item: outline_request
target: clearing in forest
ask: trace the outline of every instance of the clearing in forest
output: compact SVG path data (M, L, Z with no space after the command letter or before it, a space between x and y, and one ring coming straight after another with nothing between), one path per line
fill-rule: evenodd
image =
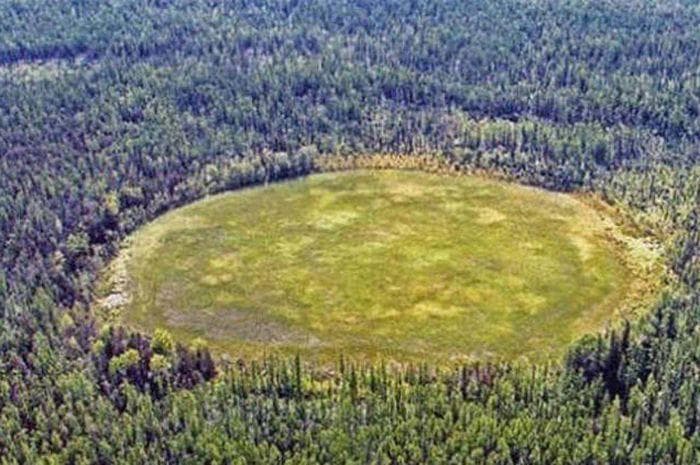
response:
M166 328L182 341L201 336L214 349L238 357L299 353L304 357L330 361L342 354L359 359L426 360L442 362L470 359L526 357L534 361L561 354L564 347L582 334L601 329L623 311L657 261L641 240L625 234L603 210L575 197L478 177L441 175L402 171L354 171L326 174L214 196L167 214L133 234L115 265L124 299L121 316L128 324L144 329Z

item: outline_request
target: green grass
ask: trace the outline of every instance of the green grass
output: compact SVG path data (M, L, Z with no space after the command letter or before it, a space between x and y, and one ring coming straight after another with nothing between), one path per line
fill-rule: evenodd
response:
M300 353L305 357L327 361L342 354L358 359L422 360L443 361L493 358L541 360L561 353L564 347L585 332L596 331L617 316L634 279L623 241L613 239L620 231L609 218L574 197L476 177L452 177L405 171L358 171L323 175L213 197L167 214L134 234L123 256L129 302L121 312L128 323L147 330L163 326L180 340L202 337L216 350L247 357L276 353Z

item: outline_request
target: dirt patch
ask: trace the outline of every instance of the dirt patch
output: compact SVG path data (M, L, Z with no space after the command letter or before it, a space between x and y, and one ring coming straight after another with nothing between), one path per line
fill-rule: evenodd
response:
M122 309L131 303L131 295L128 291L129 281L125 262L126 260L126 253L111 262L98 286L97 313L99 317L108 320L118 319Z
M101 300L101 305L104 309L109 311L123 307L124 305L128 303L128 299L125 294L121 293L113 293Z

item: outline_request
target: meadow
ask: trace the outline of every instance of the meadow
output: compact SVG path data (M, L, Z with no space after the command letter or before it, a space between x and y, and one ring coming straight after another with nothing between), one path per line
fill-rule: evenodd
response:
M168 213L134 233L111 269L112 282L120 282L125 303L118 317L140 329L165 328L181 341L203 338L214 351L248 358L274 354L300 354L306 359L330 361L342 355L361 360L460 362L468 360L524 359L542 361L562 354L567 345L582 335L615 323L629 310L628 304L654 257L630 231L615 222L609 212L582 198L475 176L451 176L395 170L360 170L323 174L214 196Z

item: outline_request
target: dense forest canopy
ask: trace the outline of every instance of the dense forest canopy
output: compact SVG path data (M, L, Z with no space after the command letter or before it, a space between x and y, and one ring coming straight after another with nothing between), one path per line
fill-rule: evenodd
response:
M0 463L699 463L700 441L700 4L692 0L386 1L174 1L10 0L0 3L0 427ZM297 360L271 360L265 364L214 362L206 347L176 345L167 333L142 334L98 320L90 309L97 276L127 234L162 212L214 192L315 172L331 157L352 166L363 154L431 155L444 164L468 171L480 171L559 191L592 191L630 214L662 242L672 275L660 300L640 319L608 333L585 338L556 366L468 365L448 372L425 366L396 370L341 361L331 374Z

